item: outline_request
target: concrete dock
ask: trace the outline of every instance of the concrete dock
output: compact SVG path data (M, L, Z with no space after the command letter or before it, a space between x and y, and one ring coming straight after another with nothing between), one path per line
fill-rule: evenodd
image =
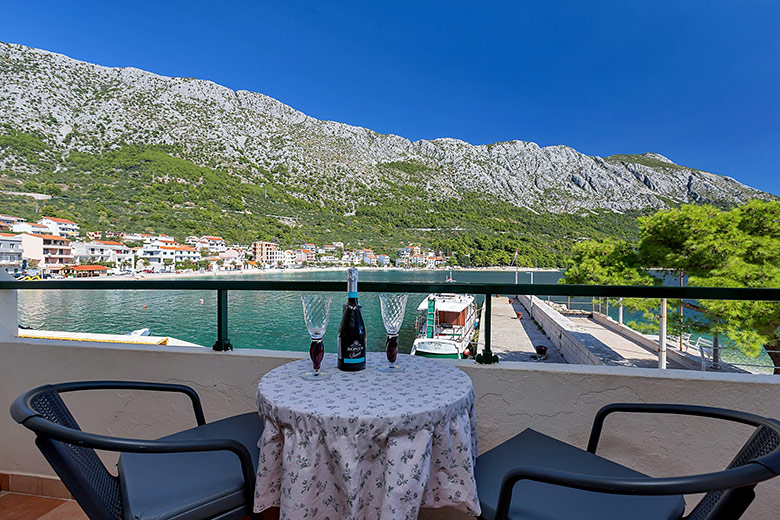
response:
M548 315L555 316L568 331L569 343L576 342L577 346L573 351L570 344L563 352L540 326L526 307L516 298L512 299L512 304L506 296L497 297L492 298L491 347L493 353L498 355L500 360L511 361L528 361L554 363L602 364L651 368L658 368L658 356L657 352L605 326L587 315L561 315L552 307L537 299ZM671 369L680 369L691 368L676 361L673 355L667 361L667 367ZM548 347L546 359L540 359L535 350L537 344ZM479 353L484 349L484 325L481 325L478 345ZM483 306L480 324L485 323ZM517 318L517 312L522 312L522 319ZM549 320L542 320L549 325Z
M518 303L510 304L507 297L493 297L492 303L491 340L491 348L494 354L498 355L500 360L511 361L529 361L551 363L566 363L561 354L545 334ZM547 359L540 359L533 347L539 345L548 347ZM484 349L484 325L480 325L480 332L478 342L479 353ZM483 305L480 324L485 324L484 315L485 309ZM523 314L523 318L518 320L516 312L520 310Z

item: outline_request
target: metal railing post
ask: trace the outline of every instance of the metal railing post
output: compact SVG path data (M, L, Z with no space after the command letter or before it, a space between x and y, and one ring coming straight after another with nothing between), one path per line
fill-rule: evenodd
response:
M233 350L233 347L228 338L228 291L225 289L217 289L217 339L213 346L213 350L218 351L224 351Z
M665 298L661 300L659 336L659 350L658 367L661 369L667 369L666 337L667 325L666 321L667 317L666 307L667 301Z
M718 332L713 335L712 348L712 370L720 370L720 355L719 336Z
M483 352L476 355L476 362L482 364L489 364L498 363L498 356L493 354L491 348L491 325L492 303L492 294L485 294L485 312L484 335L484 343ZM483 324L480 324L480 328L482 328Z

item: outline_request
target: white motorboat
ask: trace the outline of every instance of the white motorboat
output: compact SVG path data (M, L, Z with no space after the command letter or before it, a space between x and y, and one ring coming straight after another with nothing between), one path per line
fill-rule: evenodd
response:
M149 328L144 328L142 329L138 329L128 333L125 335L132 336L150 336L151 332Z
M418 308L417 328L418 336L411 349L411 354L428 357L458 358L469 357L468 347L474 336L477 319L476 302L474 296L451 293L431 294L422 301Z

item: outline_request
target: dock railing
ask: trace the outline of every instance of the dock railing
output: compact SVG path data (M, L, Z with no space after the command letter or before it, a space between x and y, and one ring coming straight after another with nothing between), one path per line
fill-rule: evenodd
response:
M484 349L476 357L477 363L490 364L498 362L498 357L491 351L491 320L492 300L494 295L522 295L570 297L585 297L671 299L700 299L766 301L780 301L780 288L721 288L689 287L534 284L476 283L376 282L367 281L360 284L360 292L379 293L456 293L485 295L485 323L480 323L480 334L484 336ZM212 348L216 351L225 351L234 349L228 337L228 296L230 291L278 291L343 293L346 285L340 281L225 280L207 280L197 279L179 280L165 279L143 280L82 279L78 280L0 281L0 291L15 290L146 290L217 291L217 335ZM665 334L661 334L661 350L665 350Z

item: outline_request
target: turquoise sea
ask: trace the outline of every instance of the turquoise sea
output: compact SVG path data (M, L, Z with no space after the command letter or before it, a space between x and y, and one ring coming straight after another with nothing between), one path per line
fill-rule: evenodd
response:
M216 336L216 295L215 291L138 290L95 290L89 291L67 290L20 290L19 301L20 324L37 329L82 332L122 334L141 328L150 328L153 335L170 336L209 347L213 346ZM229 291L229 338L235 348L260 348L280 350L308 350L309 338L303 319L300 292ZM344 281L344 293L335 293L325 342L326 352L335 352L336 334L341 316L342 305L346 302L346 270L317 272L271 271L242 276L231 276L229 280L250 279ZM367 345L370 351L385 351L385 335L377 293L360 293L359 298L367 331ZM360 280L398 282L444 282L448 274L444 271L372 270L360 270ZM415 336L414 327L417 306L427 294L410 294L400 338L399 351L408 354ZM515 272L453 270L453 278L458 282L515 283ZM561 276L561 272L534 272L534 283L556 283ZM530 282L530 273L520 271L518 282Z

